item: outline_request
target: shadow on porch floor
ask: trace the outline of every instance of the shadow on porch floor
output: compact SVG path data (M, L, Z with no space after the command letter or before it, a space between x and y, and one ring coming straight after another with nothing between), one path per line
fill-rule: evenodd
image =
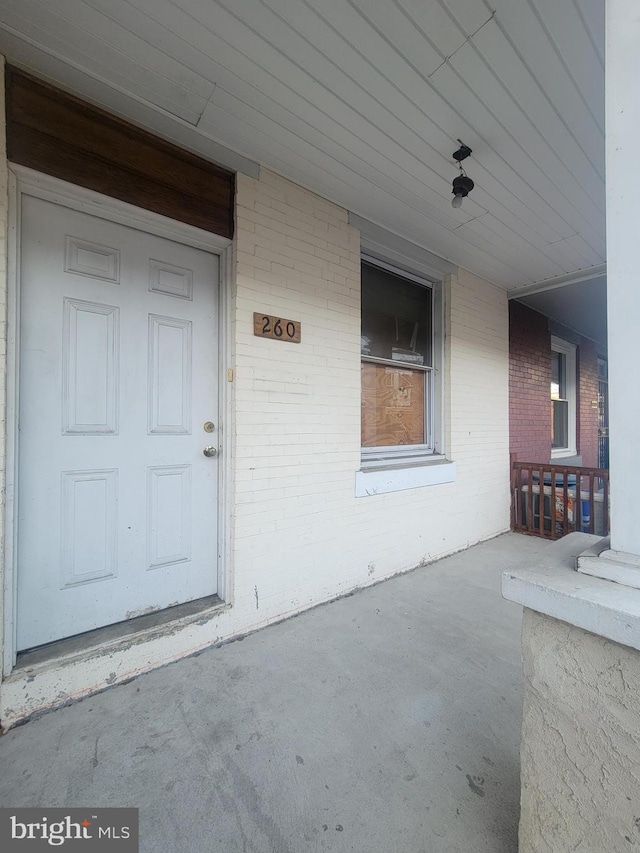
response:
M245 853L300 853L304 851L356 851L360 853L515 853L519 805L519 738L521 713L520 608L500 598L501 571L533 563L555 543L507 533L501 537L246 637L243 641L207 651L30 722L0 738L0 806L139 806L142 853Z

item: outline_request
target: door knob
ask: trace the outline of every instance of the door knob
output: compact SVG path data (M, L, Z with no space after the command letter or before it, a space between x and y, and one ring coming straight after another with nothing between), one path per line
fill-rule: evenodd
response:
M217 449L213 446L205 446L203 449L203 454L207 457L214 457L217 453Z

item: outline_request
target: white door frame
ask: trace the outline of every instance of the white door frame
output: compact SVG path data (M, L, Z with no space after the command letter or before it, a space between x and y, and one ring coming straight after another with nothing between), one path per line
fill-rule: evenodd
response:
M17 527L19 435L18 428L19 399L20 239L21 204L23 194L32 196L219 255L220 260L219 315L218 329L220 374L218 407L220 423L219 433L218 545L217 572L219 597L229 605L231 601L232 582L229 576L230 558L231 508L231 398L228 380L232 380L230 331L233 245L231 240L101 194L15 164L9 164L9 202L7 292L6 459L4 535L4 604L3 675L10 674L15 665L17 652Z

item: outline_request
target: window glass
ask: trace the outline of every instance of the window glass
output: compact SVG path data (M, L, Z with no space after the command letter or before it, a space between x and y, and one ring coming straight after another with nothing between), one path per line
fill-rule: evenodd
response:
M433 353L432 334L432 288L409 280L402 276L364 262L362 268L362 324L361 339L362 367L362 416L361 435L363 448L389 448L395 451L403 446L428 445L429 415L431 406Z
M566 399L567 395L566 390L566 355L558 352L552 351L551 356L551 398L555 400Z
M571 454L576 452L576 358L574 345L552 335L551 344L551 370L550 387L551 409L551 446L556 456L565 453Z
M424 366L432 366L432 318L431 314L432 294L431 288L408 281L388 271L364 263L362 267L362 322L361 349L362 355Z
M552 448L563 448L568 447L569 443L568 417L569 413L569 403L565 400L552 400L552 414L553 418L552 429Z

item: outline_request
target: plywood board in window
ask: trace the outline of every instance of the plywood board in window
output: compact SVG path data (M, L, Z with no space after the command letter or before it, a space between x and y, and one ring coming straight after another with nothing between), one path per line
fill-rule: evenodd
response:
M425 372L387 365L362 362L362 447L374 447L423 444L425 440Z

